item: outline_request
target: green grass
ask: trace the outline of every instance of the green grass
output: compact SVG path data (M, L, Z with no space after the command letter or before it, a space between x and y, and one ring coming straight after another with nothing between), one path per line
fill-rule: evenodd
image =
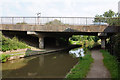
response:
M118 64L119 64L116 57L111 55L110 54L108 51L104 50L99 50L103 53L104 59L103 60L104 64L109 71L111 75L111 78L118 78L118 71L119 69Z
M7 60L10 56L11 55L5 54L1 54L0 57L1 62L6 62Z
M0 49L4 52L7 51L20 49L29 48L26 44L20 41L15 37L11 39L9 38L4 37L6 36L2 36L2 49Z
M81 79L86 77L87 74L90 69L91 63L93 62L93 58L91 56L90 51L87 51L86 55L81 59L79 59L79 61L77 65L74 65L76 66L72 69L71 69L70 73L67 74L66 78L70 79L81 80Z
M69 40L70 44L82 45L80 43L80 41L75 41Z

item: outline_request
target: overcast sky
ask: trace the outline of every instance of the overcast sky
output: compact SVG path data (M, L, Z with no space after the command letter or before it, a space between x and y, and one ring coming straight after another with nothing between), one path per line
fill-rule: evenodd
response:
M118 3L120 0L0 0L0 16L36 16L36 13L41 12L41 16L70 16L79 17L77 16L82 17L93 17L97 14L103 14L104 12L109 10L110 9L116 12L118 12Z

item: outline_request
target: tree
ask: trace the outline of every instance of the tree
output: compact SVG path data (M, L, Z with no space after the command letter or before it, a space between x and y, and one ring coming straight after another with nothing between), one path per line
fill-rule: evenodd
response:
M60 25L64 24L60 21L56 19L52 21L51 21L45 24L48 25Z
M119 19L120 15L120 14L113 12L115 11L110 10L105 12L103 13L105 14L100 15L96 15L94 21L95 22L101 22L108 23L110 25L120 25L120 17Z
M110 17L111 18L115 16L115 12L111 10L104 12L103 16L106 17Z
M104 22L103 17L102 15L96 15L95 18L94 22Z
M97 42L99 40L98 36L96 36L93 38L94 42Z
M23 24L21 25L26 24L28 23L25 22L22 22L18 23L15 24Z
M115 11L110 10L105 12L103 13L105 14L100 15L96 15L94 21L95 22L102 22L109 23L107 24L114 26L112 25L119 26L120 26L120 14L118 13L113 12ZM110 39L107 44L108 45L107 48L110 52L112 54L116 55L120 61L120 33L116 33L116 34L111 36ZM95 43L97 41L97 37L95 37L94 39Z

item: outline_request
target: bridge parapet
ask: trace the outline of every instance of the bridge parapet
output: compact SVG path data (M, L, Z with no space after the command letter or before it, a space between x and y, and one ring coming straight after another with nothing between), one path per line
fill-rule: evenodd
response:
M1 20L0 21L1 24L25 24L40 25L50 25L48 24L57 25L112 25L116 22L120 21L120 18L103 18L89 17L0 17ZM112 20L113 24L110 24L110 23Z

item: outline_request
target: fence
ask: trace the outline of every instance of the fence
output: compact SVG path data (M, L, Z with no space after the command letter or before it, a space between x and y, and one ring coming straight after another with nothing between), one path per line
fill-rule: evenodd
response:
M38 25L50 25L48 24L57 25L115 25L120 23L120 18L102 18L88 17L0 17L0 24L23 24Z

